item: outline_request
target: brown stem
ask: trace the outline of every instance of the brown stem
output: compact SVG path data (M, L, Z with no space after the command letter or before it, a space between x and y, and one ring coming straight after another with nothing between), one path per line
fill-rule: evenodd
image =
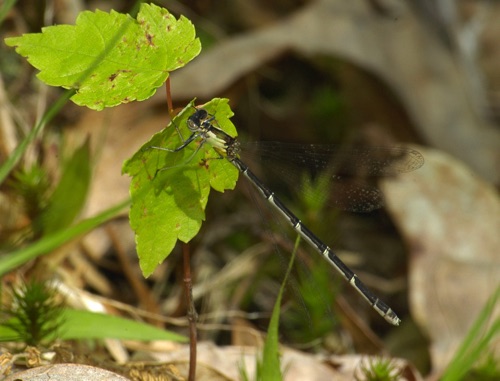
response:
M196 345L197 343L197 332L196 327L197 315L192 295L192 284L190 263L189 246L186 244L182 244L183 250L184 280L185 291L188 309L188 315L190 339L189 373L188 380L191 381L195 381L197 349Z

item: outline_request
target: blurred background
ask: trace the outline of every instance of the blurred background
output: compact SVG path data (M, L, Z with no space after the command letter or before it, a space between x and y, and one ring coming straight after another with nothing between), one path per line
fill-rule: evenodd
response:
M423 154L425 165L413 171L379 178L347 169L354 183L378 188L385 199L383 207L365 214L321 206L314 210L300 187L300 174L291 167L282 179L266 171L268 164L251 159L249 163L319 237L323 239L404 321L398 329L387 325L306 243L301 245L297 269L283 305L280 341L297 349L322 354L385 353L408 360L424 375L442 371L485 303L499 285L500 207L497 190L500 183L500 3L486 0L401 1L385 0L222 0L156 1L176 16L183 15L191 20L202 43L202 53L191 63L171 75L171 92L175 108L181 109L194 97L199 105L215 97L229 98L240 141L278 141L337 145L342 148L410 147ZM257 339L246 330L265 332L295 237L280 216L276 216L243 178L234 192L212 193L201 233L189 244L201 341L209 340L222 345L254 345ZM64 159L88 141L90 181L76 215L78 219L92 216L128 198L130 179L121 175L122 162L170 121L164 87L149 99L96 112L67 103L32 145L0 190L0 249L4 255L35 242L47 232L40 217L60 176ZM56 278L78 289L174 319L155 323L186 334L180 245L147 281L141 275L126 211L95 231L17 268L1 279L4 287L42 272L47 279ZM2 42L0 46L0 159L4 161L63 90L48 87L36 79L36 70ZM43 26L74 23L79 12L89 10L129 12L134 1L19 0L6 15L1 26L1 38L39 32Z

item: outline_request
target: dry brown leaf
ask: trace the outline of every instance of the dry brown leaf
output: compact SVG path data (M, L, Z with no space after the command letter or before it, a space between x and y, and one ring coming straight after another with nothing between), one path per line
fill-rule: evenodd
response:
M285 381L329 381L333 380L344 381L353 381L355 375L360 376L361 366L377 359L374 357L358 355L346 356L332 356L328 358L304 353L285 347L280 347L281 364ZM234 380L240 380L239 373L239 367L243 364L250 379L254 379L255 361L260 355L259 350L253 347L240 347L236 346L226 347L217 347L211 342L198 343L198 360L199 366L215 369L229 379ZM403 380L421 380L420 374L405 361L400 359L393 359L392 364L403 371ZM182 349L168 354L160 354L156 356L160 361L175 362L187 360L188 350L187 346Z
M48 365L31 369L25 371L14 373L3 380L6 381L14 381L18 380L29 381L91 381L127 381L129 379L112 372L99 368L91 366L78 364L56 364L54 365Z
M381 185L390 212L409 245L410 257L410 299L412 315L417 322L428 334L431 341L431 356L435 371L442 370L446 365L490 296L500 282L500 259L498 254L500 245L500 200L494 188L483 181L462 163L441 152L434 150L418 148L425 158L425 165L416 172L394 179L386 179ZM497 309L496 316L500 314Z
M214 344L209 342L198 343L198 363L215 369L229 379L234 380L239 380L239 367L243 364L248 373L250 379L254 379L255 361L260 354L254 347L218 347ZM282 369L286 369L284 381L295 381L312 380L317 381L344 380L338 372L324 364L321 360L312 355L306 354L286 348L280 350ZM179 351L166 354L157 354L157 360L162 361L173 362L186 361L188 357L188 347L186 346Z

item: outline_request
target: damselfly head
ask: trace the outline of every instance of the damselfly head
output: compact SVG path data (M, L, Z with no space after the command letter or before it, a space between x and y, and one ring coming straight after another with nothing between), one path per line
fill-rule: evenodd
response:
M187 123L189 130L194 132L198 130L203 127L203 123L208 119L209 115L207 111L203 109L196 109L195 113L194 113L188 118Z

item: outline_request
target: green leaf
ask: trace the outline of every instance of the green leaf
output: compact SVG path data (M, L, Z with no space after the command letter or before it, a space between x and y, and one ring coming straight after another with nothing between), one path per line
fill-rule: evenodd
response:
M279 322L281 302L286 283L291 273L296 254L300 241L300 236L298 234L294 247L283 282L282 282L278 296L274 306L264 346L261 368L259 370L259 379L266 380L279 381L283 379L280 367L279 347L279 343L278 339L279 335Z
M129 174L132 178L130 190L132 201L130 216L131 225L135 232L140 265L144 275L149 276L154 270L172 251L177 241L188 242L197 234L205 217L205 209L211 187L216 190L222 192L226 189L234 189L238 176L238 171L231 163L224 159L207 143L200 147L198 142L194 141L179 152L169 152L151 147L161 147L174 149L182 145L183 140L178 134L176 125L185 140L191 135L187 125L187 119L196 111L193 101L172 120L168 127L156 134L131 158L124 163L123 172ZM213 122L231 136L236 136L236 131L229 119L233 114L227 103L228 99L214 99L202 107L215 118Z
M53 334L53 339L71 340L74 339L99 339L112 338L126 340L141 340L145 341L158 340L167 340L181 342L185 342L188 340L184 336L157 328L151 325L115 316L80 310L64 309L62 316L62 324L58 331ZM16 331L4 325L0 325L0 341L13 340L18 340L18 335ZM11 325L16 323L12 318L8 323Z
M470 329L441 378L444 381L452 381L464 379L464 375L471 370L474 365L481 357L487 353L488 346L495 347L495 342L500 336L500 318L496 312L500 304L500 287L499 285L489 298L482 310L479 313L477 318Z
M129 204L128 200L106 210L95 216L79 222L77 224L43 237L42 239L31 244L16 251L0 256L0 277L4 275L27 262L50 252L73 239L89 232L104 223L117 216Z
M143 323L115 316L79 310L66 309L63 315L64 323L59 334L59 338L64 339L81 339L92 338L96 339L113 338L125 340L142 340L146 341L155 340L168 340L182 342L188 341L184 336L171 332Z
M16 47L16 51L23 56L35 67L41 71L37 77L49 85L77 89L77 93L71 98L76 104L99 110L135 100L144 100L153 95L158 87L164 83L170 72L183 66L199 54L202 45L195 36L195 29L189 20L182 16L178 20L165 9L151 4L142 4L136 21L131 16L113 11L108 13L97 10L96 12L85 11L78 16L75 26L69 25L50 26L42 29L42 33L26 34L22 36L4 39L7 45Z
M85 202L90 183L91 174L90 151L88 138L85 143L75 151L71 158L64 164L61 178L56 188L50 198L47 206L42 212L36 222L44 234L49 234L71 225L75 218L80 212Z

